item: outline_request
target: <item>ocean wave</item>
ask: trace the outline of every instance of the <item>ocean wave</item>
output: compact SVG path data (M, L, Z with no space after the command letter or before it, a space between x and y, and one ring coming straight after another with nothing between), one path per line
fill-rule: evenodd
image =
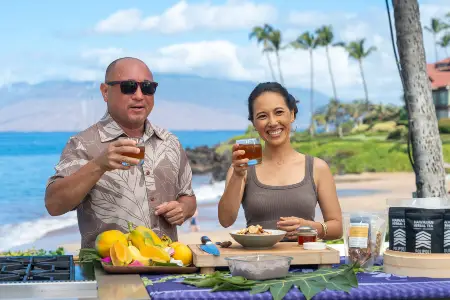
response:
M64 215L53 217L45 217L40 219L28 221L17 224L8 224L0 226L0 251L7 251L11 248L34 242L39 239L45 236L47 233L75 225L77 225L77 219L76 212L70 212Z
M74 211L61 216L51 217L50 216L38 219L23 222L16 224L6 224L0 226L0 251L7 251L12 248L23 245L32 243L40 239L50 232L77 225L77 221L76 212ZM202 185L193 188L194 190L198 204L200 205L204 204L217 203L224 190L225 182L221 181L212 184Z
M221 181L219 182L214 182L216 183L206 185L202 185L198 187L194 187L194 192L196 196L197 203L200 204L213 203L217 203L219 199L222 195L225 187L225 181Z

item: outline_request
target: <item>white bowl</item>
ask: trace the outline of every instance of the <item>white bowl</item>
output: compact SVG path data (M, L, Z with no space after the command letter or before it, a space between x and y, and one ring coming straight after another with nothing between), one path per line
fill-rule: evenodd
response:
M230 234L234 240L245 248L258 250L271 248L285 237L286 232L281 230L272 230L268 229L264 230L271 233L267 235L257 234L237 234L238 230L230 232Z

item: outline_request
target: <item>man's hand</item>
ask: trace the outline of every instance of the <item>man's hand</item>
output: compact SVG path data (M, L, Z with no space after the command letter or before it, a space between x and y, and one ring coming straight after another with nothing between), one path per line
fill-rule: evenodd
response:
M134 153L136 154L140 152L139 148L136 147L136 142L132 140L124 139L120 139L113 142L97 157L92 161L97 165L105 172L110 171L117 169L126 170L130 169L130 166L125 166L121 163L125 162L131 165L138 165L140 161L137 159L126 156L124 153Z
M177 201L171 201L162 204L157 207L156 206L156 210L155 214L159 216L164 216L164 217L170 224L175 225L182 225L185 220L185 206L184 204Z

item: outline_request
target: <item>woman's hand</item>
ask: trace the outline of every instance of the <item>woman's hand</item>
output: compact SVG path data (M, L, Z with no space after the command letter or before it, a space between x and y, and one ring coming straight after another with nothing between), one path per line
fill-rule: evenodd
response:
M289 240L293 240L296 239L296 231L298 227L307 225L307 221L302 218L292 217L281 217L279 221L277 223L277 227L279 230L283 230L287 232L286 236Z
M233 151L232 156L232 164L235 176L241 177L245 176L248 166L247 164L249 160L245 158L246 159L241 159L241 156L245 154L245 150L238 150L238 145L234 144L232 148Z

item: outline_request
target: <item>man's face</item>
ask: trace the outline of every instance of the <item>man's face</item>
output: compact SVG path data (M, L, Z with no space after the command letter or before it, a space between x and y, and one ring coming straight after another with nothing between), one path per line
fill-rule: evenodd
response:
M144 95L139 85L134 94L122 94L120 84L110 86L103 83L101 89L104 100L107 102L108 110L111 115L120 125L130 129L138 128L144 125L147 118L154 106L154 95ZM145 64L137 60L129 59L125 59L116 63L114 68L108 79L108 82L119 81L134 80L138 82L149 81L153 81L153 75Z

